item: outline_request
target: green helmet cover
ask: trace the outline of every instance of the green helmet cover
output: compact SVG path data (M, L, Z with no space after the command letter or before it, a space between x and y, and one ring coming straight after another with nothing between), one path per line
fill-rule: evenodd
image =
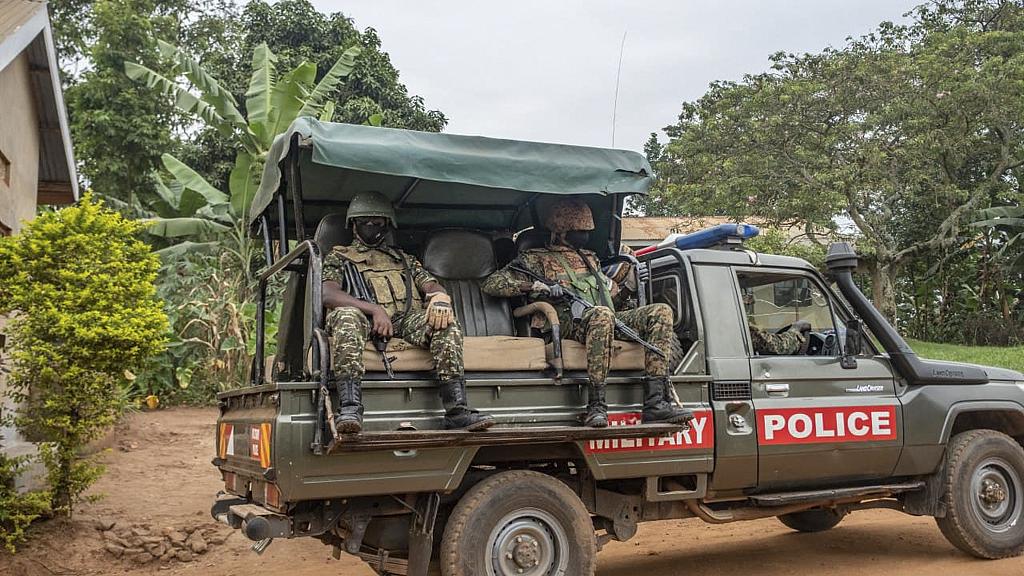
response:
M390 200L380 192L376 191L365 191L357 194L352 200L349 205L346 216L346 227L351 227L353 218L364 217L382 217L387 219L392 227L397 228L397 223L394 208Z

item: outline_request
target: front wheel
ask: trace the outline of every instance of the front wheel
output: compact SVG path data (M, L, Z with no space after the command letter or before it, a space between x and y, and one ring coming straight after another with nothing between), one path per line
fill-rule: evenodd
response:
M947 540L962 551L980 558L993 559L1020 555L1024 547L1024 449L1014 440L1005 434L991 430L973 430L959 434L951 440L947 449L946 478L946 490L943 498L947 508L945 517L937 519L938 526Z
M440 551L441 573L445 576L592 576L596 566L596 543L594 527L588 512L579 498L568 486L554 478L534 471L516 470L496 474L478 483L465 494L454 508L445 528Z

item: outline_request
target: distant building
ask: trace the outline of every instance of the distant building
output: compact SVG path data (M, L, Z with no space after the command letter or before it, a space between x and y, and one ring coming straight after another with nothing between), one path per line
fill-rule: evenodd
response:
M57 205L74 203L78 198L77 178L55 51L46 3L32 0L0 0L0 236L18 233L23 222L33 219L39 205ZM21 439L13 429L0 427L5 452L12 455L26 454L34 450L33 446ZM0 315L0 360L7 345L4 329L4 318ZM0 371L0 393L5 389L4 375Z

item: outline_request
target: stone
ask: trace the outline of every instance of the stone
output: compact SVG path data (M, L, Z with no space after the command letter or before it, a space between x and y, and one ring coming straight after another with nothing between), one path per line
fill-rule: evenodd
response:
M173 545L179 546L184 544L186 539L186 535L181 532L177 530L172 530L166 535Z
M200 530L196 530L186 539L186 545L193 553L198 554L206 552L208 546Z
M231 534L231 531L226 533L214 533L209 535L206 539L209 545L222 545L228 538Z
M124 549L124 554L129 556L145 552L144 548L138 547L129 547Z
M191 562L193 558L191 552L184 550L179 550L175 556L177 560L184 563L187 562Z
M153 561L156 558L148 552L142 552L131 557L132 561L139 564L146 564Z
M109 542L117 545L123 548L129 547L129 544L122 538L118 536L115 532L111 530L102 533L103 539Z
M108 531L112 529L116 522L108 518L99 517L94 520L94 525L97 530L104 531Z
M159 543L164 541L164 537L160 536L144 536L140 538L142 543L147 544L154 544Z
M136 526L131 529L131 533L136 536L141 537L150 536L150 531L145 528L140 526Z
M168 549L168 547L165 543L161 542L146 547L147 551L157 557L164 555Z
M105 549L110 553L116 557L120 558L124 554L125 548L116 544L112 542L106 542Z
M168 548L160 557L160 562L167 562L174 558L176 553L173 549Z

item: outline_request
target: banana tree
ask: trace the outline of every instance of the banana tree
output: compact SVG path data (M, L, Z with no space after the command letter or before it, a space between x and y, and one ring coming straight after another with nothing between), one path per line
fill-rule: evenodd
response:
M192 206L192 201L185 201L186 195L205 199L207 203L197 206L194 214L185 214L164 222L157 221L149 233L166 237L192 236L217 230L219 225L244 226L244 220L256 191L268 151L275 137L284 131L298 116L316 116L323 120L330 120L334 107L329 98L341 85L354 67L361 48L352 47L345 51L317 83L317 65L305 61L279 77L276 67L277 58L265 43L257 46L252 55L252 73L246 94L245 107L248 115L243 115L236 100L228 90L196 61L174 45L159 40L158 45L162 56L174 64L166 76L139 63L125 62L125 72L129 77L174 99L178 108L195 116L234 142L237 148L235 165L230 174L227 193L219 191L199 174L170 154L163 155L163 164L176 187L172 188L157 180L156 191L162 201L171 207ZM188 85L183 85L179 78L187 79Z
M346 50L318 82L316 64L304 62L280 76L276 68L277 57L264 43L255 48L252 58L252 73L245 97L245 115L231 93L196 61L173 45L159 41L160 53L173 65L166 75L137 63L125 62L125 72L129 77L174 98L176 105L231 140L236 149L236 160L228 180L228 191L221 191L185 163L168 153L161 156L164 172L153 175L156 198L148 207L152 215L147 233L172 241L171 245L159 251L169 265L186 261L184 255L202 252L204 258L217 258L208 278L192 287L181 304L182 320L176 329L182 342L206 351L208 368L217 382L239 382L251 356L254 309L250 301L255 282L251 263L255 261L259 250L247 233L246 217L274 137L286 130L296 117L307 115L330 121L333 110L332 96L352 70L360 50L357 46Z

